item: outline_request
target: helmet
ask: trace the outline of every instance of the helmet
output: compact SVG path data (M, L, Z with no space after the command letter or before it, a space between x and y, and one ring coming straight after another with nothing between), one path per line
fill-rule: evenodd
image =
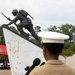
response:
M15 8L12 12L12 13L16 12L17 14L18 10L16 9Z

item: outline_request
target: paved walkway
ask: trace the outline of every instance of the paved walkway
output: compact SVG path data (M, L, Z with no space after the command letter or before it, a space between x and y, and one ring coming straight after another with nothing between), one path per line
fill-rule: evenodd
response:
M11 71L9 70L0 70L0 75L11 75Z

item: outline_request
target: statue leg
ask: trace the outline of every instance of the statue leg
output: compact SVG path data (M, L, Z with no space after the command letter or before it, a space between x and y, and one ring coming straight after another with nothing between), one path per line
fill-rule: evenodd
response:
M29 35L25 32L24 33L23 26L20 24L18 24L17 28L24 37L24 38L28 39Z
M33 28L33 26L29 28L28 29L28 30L35 39L40 41L41 39L42 38L38 37Z
M28 28L28 30L31 34L37 41L37 45L40 47L42 47L41 42L41 38L37 36L37 35L34 30L33 27L29 27L31 28Z

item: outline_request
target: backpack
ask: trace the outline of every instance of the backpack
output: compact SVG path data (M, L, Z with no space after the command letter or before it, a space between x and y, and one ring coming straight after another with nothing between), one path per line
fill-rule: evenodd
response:
M28 14L33 20L34 18L24 10L20 10L19 13L20 13L25 17L27 17Z
M27 17L28 13L24 10L20 10L19 13L20 13L25 17Z

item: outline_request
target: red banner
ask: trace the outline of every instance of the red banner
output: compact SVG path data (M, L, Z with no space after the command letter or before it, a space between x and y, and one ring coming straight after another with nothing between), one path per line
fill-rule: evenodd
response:
M7 52L6 45L0 45L0 55L7 55Z

